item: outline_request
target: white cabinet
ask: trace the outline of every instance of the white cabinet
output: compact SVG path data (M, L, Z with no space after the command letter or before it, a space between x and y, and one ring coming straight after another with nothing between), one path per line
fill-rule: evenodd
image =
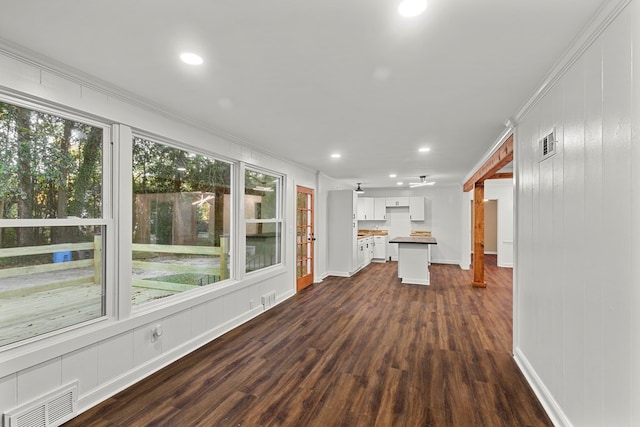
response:
M374 243L373 259L386 261L387 257L386 253L386 249L388 237L385 235L377 235L373 237Z
M389 207L404 207L409 206L409 197L387 197L386 200L386 206Z
M328 214L327 218L329 226L328 229L328 274L333 275L348 277L354 273L362 266L358 264L358 250L356 208L357 208L357 194L352 190L334 190L328 192Z
M424 197L410 197L409 204L410 221L425 221L425 202Z
M358 239L357 248L357 260L358 268L365 267L370 264L373 258L374 244L373 237L363 237Z
M367 266L371 261L373 257L374 246L374 242L373 237L369 237L362 239L364 244L364 266Z
M359 197L357 201L357 220L374 220L374 198L368 197Z
M381 221L386 220L386 198L374 198L374 220L377 220Z
M365 266L365 244L364 239L358 239L357 250L357 268L359 269Z

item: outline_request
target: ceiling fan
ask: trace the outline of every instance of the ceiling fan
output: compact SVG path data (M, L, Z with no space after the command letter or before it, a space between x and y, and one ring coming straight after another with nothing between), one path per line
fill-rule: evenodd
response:
M420 182L413 182L409 184L411 189L412 188L413 188L425 186L430 186L435 184L435 182L433 181L428 182L426 181L427 175L423 175L418 178L420 178Z

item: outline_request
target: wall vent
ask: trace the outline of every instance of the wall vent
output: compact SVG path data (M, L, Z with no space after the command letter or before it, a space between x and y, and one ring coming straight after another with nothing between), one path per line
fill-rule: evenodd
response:
M543 160L555 154L556 153L557 143L555 136L555 130L541 138L539 142L540 146L540 160Z
M277 292L274 291L262 296L261 299L262 304L265 310L275 305L276 299L276 293Z
M30 402L3 414L3 427L57 427L73 418L77 413L77 399L78 381L55 390L39 399Z

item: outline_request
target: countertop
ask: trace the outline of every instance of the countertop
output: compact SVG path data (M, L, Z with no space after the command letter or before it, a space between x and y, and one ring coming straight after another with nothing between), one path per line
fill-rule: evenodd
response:
M371 230L366 230L360 229L362 230L358 230L358 238L362 238L374 236L384 236L388 235L388 230L377 230L379 229Z
M389 243L405 243L426 244L437 244L435 237L429 236L409 236L405 237L401 236L402 237L396 237L390 240L389 239Z

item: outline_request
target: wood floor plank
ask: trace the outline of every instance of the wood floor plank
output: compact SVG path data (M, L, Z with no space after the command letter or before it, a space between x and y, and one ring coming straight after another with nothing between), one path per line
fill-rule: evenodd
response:
M451 265L432 265L431 286L403 285L397 277L397 263L372 264L352 278L331 277L310 287L255 319L212 342L67 423L67 427L94 425L279 426L546 426L552 425L512 358L511 309L512 305L511 270L487 265L487 289L471 288L471 273Z

